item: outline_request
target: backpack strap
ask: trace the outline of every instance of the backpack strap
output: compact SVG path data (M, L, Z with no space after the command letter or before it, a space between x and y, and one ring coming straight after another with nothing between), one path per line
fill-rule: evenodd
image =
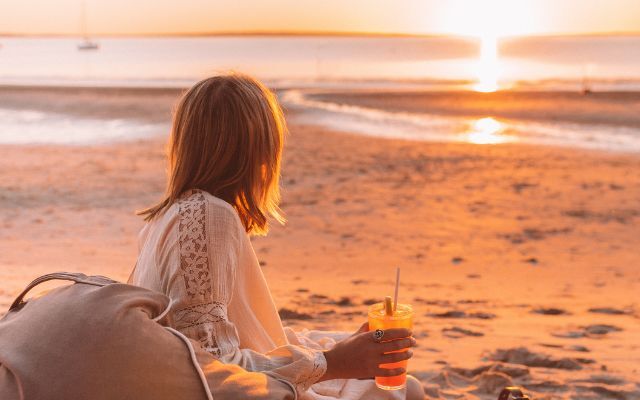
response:
M20 307L24 304L23 300L27 293L36 286L42 283L53 280L58 280L71 281L75 283L82 283L97 286L104 286L115 283L120 283L104 276L88 276L82 273L60 272L56 272L41 276L32 281L18 296L10 306L9 311L13 310Z

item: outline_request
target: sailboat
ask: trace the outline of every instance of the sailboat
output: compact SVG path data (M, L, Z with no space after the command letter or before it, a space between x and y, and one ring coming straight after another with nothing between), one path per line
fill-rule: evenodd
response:
M91 40L90 39L87 33L86 14L86 2L82 0L81 17L81 28L83 39L77 46L78 51L85 51L98 50L100 45L96 42Z
M583 65L583 73L581 83L581 94L584 95L588 95L592 93L592 86L590 80L589 73L592 68L592 64L585 64L587 65Z
M91 50L97 50L99 49L99 45L97 42L91 41L87 38L85 38L82 42L77 45L78 50L82 51Z

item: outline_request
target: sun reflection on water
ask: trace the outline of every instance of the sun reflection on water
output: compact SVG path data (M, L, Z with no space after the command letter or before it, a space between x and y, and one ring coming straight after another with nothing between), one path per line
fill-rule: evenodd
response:
M470 143L479 144L498 144L513 141L512 137L502 134L504 127L502 123L491 117L485 117L480 119L479 119L473 123L471 129L466 133L465 140Z
M480 57L476 66L477 72L477 83L474 87L474 90L480 92L496 92L499 88L498 82L501 68L499 63L498 56L497 37L493 35L488 34L481 37L481 42Z

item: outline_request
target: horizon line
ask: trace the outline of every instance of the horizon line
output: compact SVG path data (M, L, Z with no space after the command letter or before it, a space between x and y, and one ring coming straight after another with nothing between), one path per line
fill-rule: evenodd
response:
M385 37L408 38L441 38L445 37L476 38L476 35L466 34L444 33L413 33L391 32L345 31L277 31L256 30L252 31L231 31L175 32L159 33L155 32L141 33L98 33L85 35L94 38L101 38L174 37L233 37L252 36L311 37ZM505 38L548 37L601 37L624 36L640 36L640 31L604 31L602 32L533 33L527 34L509 34L498 37ZM0 37L37 38L79 38L86 36L81 33L20 33L0 32Z

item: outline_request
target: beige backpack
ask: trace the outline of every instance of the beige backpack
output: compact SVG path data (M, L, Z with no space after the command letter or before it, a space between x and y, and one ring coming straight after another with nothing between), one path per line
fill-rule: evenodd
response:
M222 364L177 331L167 327L166 318L171 300L165 295L135 286L119 283L108 278L74 273L52 273L36 279L20 294L0 322L0 400L140 400L271 399L296 399L295 391L291 385L264 374L248 372L237 366ZM53 290L42 296L23 302L26 293L37 285L48 280L67 280L74 283Z

